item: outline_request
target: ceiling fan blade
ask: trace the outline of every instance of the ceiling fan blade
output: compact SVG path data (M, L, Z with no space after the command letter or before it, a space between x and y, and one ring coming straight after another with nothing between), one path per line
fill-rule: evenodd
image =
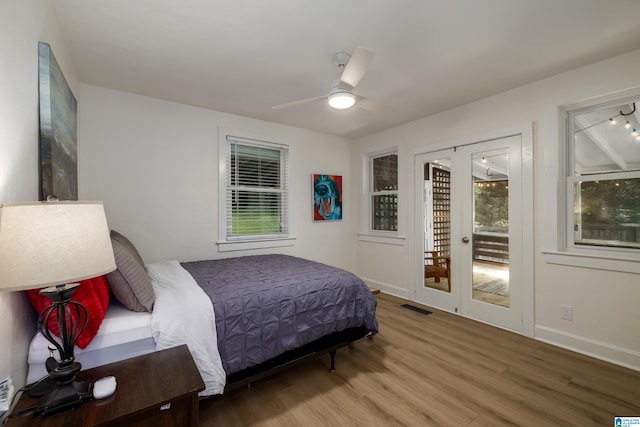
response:
M327 95L322 95L324 96L320 96L294 101L289 102L282 104L272 106L272 109L284 109L298 106L306 104L316 100L325 99L327 98Z
M388 114L392 112L392 109L388 106L376 100L368 98L359 97L358 104L358 108L372 113L379 114Z
M341 82L346 84L353 88L358 84L366 72L375 54L375 51L362 47L357 47L346 65L341 78Z

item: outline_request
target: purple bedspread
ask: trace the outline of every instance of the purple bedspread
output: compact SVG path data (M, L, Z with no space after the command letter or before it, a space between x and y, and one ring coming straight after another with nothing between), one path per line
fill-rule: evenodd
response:
M304 259L283 255L258 255L216 260L181 263L212 300L216 321L218 346L224 369L229 374L260 363L326 335L352 327L364 326L373 334L377 333L378 325L375 316L376 300L364 282L355 275L344 270Z

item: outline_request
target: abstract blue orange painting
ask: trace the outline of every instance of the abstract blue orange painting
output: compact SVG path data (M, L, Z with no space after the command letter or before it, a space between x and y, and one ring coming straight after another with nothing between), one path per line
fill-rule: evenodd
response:
M341 220L343 215L342 198L342 176L338 175L318 174L313 174L313 221L320 221Z

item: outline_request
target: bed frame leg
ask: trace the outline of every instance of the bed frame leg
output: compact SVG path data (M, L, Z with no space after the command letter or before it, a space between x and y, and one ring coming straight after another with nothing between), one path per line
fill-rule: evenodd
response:
M335 362L336 350L330 351L331 364L330 371L330 372L334 372L336 371L335 366Z

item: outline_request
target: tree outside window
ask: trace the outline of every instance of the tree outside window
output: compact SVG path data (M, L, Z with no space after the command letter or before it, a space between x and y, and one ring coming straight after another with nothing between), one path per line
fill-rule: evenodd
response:
M475 232L483 232L508 233L509 229L508 206L508 180L500 181L486 181L474 183L474 197L475 209L474 228Z

